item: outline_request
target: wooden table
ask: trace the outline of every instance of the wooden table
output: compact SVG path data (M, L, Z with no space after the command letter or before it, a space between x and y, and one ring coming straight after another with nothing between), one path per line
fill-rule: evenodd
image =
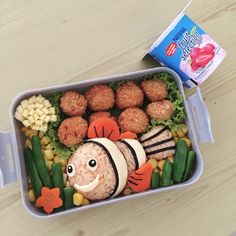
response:
M0 191L0 235L72 235L81 236L90 235L115 236L138 235L221 235L236 235L236 117L236 68L235 64L236 50L235 30L236 14L236 2L232 0L197 0L190 6L186 12L228 52L226 59L209 79L201 86L202 92L211 115L215 144L204 144L200 145L204 161L204 172L199 181L190 187L180 190L161 193L157 195L107 206L50 220L43 220L33 217L27 213L22 204L20 193L19 184L13 184ZM155 63L141 61L143 55L157 37L168 25L186 3L186 0L167 0L163 1L151 0L146 1L136 0L125 0L121 1L109 0L63 0L0 0L0 89L1 93L0 111L0 131L6 131L10 129L8 110L11 101L17 93L23 90L76 81L153 67Z

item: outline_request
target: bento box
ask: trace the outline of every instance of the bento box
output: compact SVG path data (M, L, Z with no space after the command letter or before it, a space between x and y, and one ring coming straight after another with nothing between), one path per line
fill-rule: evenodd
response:
M21 194L23 203L27 211L33 215L42 218L49 218L67 214L118 202L156 194L163 191L167 191L185 187L190 185L197 181L201 175L203 168L203 163L201 154L198 146L198 142L212 141L213 139L211 131L209 115L201 95L200 89L197 87L197 92L187 98L186 99L181 80L177 74L172 70L164 67L155 68L108 77L94 79L56 86L26 91L18 95L13 101L10 110L10 120L12 128L11 133L0 133L0 186L2 187L18 180L21 187ZM103 199L93 201L88 201L86 198L90 199L99 199L86 193L97 186L98 179L91 184L87 184L86 189L81 186L75 189L74 193L84 192L86 196L84 204L78 204L75 206L57 210L47 213L30 201L29 190L30 185L24 157L25 137L22 131L22 124L15 117L15 113L17 108L22 101L36 95L40 95L46 97L55 92L76 91L82 93L93 86L99 84L108 84L117 86L117 81L123 81L119 85L125 84L129 81L137 82L144 77L161 74L159 73L168 73L173 79L182 95L185 112L186 113L185 124L187 128L187 137L191 142L191 148L195 153L194 166L186 181L181 181L173 183L173 181L168 184L158 184L154 181L150 187L150 184L153 172L147 177L149 182L149 187L145 188L143 182L138 191L137 183L129 184L129 190L135 190L130 194L123 194L124 185L121 187L123 179L135 173L136 177L143 174L134 169L128 173L129 170L124 170L124 159L122 164L122 157L118 157L118 152L115 152L115 146L113 149L111 142L119 141L120 138L110 141L110 135L104 136L104 134L112 119L107 118L109 122L102 127L103 138L94 138L95 128L99 126L92 125L96 120L91 123L89 127L92 126L92 131L88 130L88 140L83 141L81 145L101 145L106 146L110 153L114 153L112 164L118 168L119 183L116 183L116 194L111 198L104 195ZM64 185L68 184L68 179L72 180L72 173L77 163L69 162L63 171L67 174ZM136 136L135 132L125 132L124 138L129 139L131 134L133 140L127 143L131 145L134 142L142 142L142 138ZM154 158L150 158L143 160L141 156L138 162L147 163L139 168L145 166L146 170L157 164L147 161ZM141 155L142 151L139 144L133 147L137 156ZM94 150L86 151L80 150L80 155L90 155L89 153L96 152L95 148L91 148ZM94 159L89 159L90 170L94 170L96 164ZM49 190L43 187L42 194L46 196ZM81 196L77 194L73 199L75 202ZM55 195L59 195L58 188L54 192ZM40 201L38 206L42 206L42 195ZM168 163L174 165L173 158ZM174 139L173 134L169 132L173 141ZM104 172L110 167L105 166ZM133 176L134 181L135 183L135 177ZM56 203L59 207L59 202ZM102 119L96 119L101 121Z

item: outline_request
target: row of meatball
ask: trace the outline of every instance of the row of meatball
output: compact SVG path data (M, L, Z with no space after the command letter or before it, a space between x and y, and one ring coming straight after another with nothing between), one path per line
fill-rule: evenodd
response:
M166 120L170 118L173 111L171 101L164 99L168 96L168 91L165 82L158 80L149 80L141 82L141 87L130 81L120 86L115 94L111 88L106 85L95 85L86 91L85 96L77 92L69 91L65 92L61 98L60 105L64 113L74 117L64 120L61 124L58 131L58 135L61 142L67 146L73 146L81 142L86 135L88 127L87 121L80 117L85 114L87 107L94 112L89 118L89 123L90 123L99 118L111 118L116 119L107 111L115 105L120 109L123 110L119 116L117 122L122 132L123 131L131 131L135 133L140 133L145 132L149 122L148 115L150 118ZM144 94L152 102L147 105L146 112L139 108L143 103Z
M166 85L163 81L159 80L146 80L141 83L141 87L130 81L124 84L119 87L115 94L111 88L106 85L101 84L92 86L85 94L85 96L77 92L73 91L68 91L63 94L60 105L64 113L70 116L81 116L85 114L87 106L91 111L106 111L113 107L114 103L119 109L123 110L129 107L139 107L143 104L144 98L144 93L151 102L147 107L146 111L149 116L154 119L158 119L165 120L169 119L173 111L172 106L170 101L165 99L168 95L168 91Z

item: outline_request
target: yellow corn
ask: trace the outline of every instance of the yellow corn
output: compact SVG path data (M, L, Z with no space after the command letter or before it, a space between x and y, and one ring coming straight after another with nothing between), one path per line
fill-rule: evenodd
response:
M35 197L34 193L32 189L31 188L28 192L28 198L30 202L34 202L36 200Z
M53 150L53 147L51 143L47 144L49 145L46 145L45 149L48 150Z
M84 198L82 194L80 193L74 193L73 196L73 204L77 206L83 205L82 204Z
M65 173L63 173L63 179L64 187L66 185L67 179L67 174Z
M156 168L152 170L154 171L152 172L158 172L160 171Z
M151 163L151 165L153 168L154 170L157 166L157 160L153 158L152 158L147 161L150 165Z
M53 170L52 169L53 161L47 160L45 160L46 165L49 171Z
M187 138L180 138L185 141L188 148L192 147L191 146L191 140Z
M60 161L60 157L58 156L54 156L54 161L55 163L59 163Z
M38 133L38 131L34 130L26 130L25 135L25 136L30 138L34 135L37 135Z
M64 166L62 166L62 172L66 172L66 167Z
M176 137L177 135L175 131L171 131L173 137Z
M44 134L41 130L38 135L40 139L42 139L44 135Z
M125 195L128 195L132 193L132 189L128 187L126 187L123 191L124 196Z
M46 136L43 136L41 139L41 145L45 145L45 146L49 144L50 142L50 138Z
M83 205L88 205L90 203L88 199L84 198L83 197L82 204Z
M161 160L157 162L157 167L161 170L163 170L164 165L165 161L166 160Z
M177 142L179 138L178 137L174 137L175 144L176 142L177 144Z
M167 160L171 162L172 164L174 161L174 156L170 156L166 158L168 159Z
M182 138L186 135L185 134L182 130L183 129L179 129L175 132L177 133L178 137Z
M181 125L181 130L183 131L185 135L187 134L188 130L187 126L184 124Z
M25 141L25 147L31 147L29 148L33 147L31 145L31 141L28 137Z
M54 158L54 154L52 150L46 150L42 151L44 152L44 158L47 160L53 160Z
M68 162L69 161L64 158L60 158L60 162L62 166L66 166Z
M27 130L30 130L28 128L24 126L24 127L21 128L21 130L24 134Z

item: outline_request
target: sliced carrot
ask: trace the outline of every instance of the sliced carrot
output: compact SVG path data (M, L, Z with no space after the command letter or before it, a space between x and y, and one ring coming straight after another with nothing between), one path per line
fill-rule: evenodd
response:
M120 134L119 128L116 122L110 118L100 118L91 123L88 130L88 137L91 138L100 138L104 137L110 139L111 141L115 141L119 140Z
M130 131L128 131L121 133L119 140L120 139L137 139L137 135L134 133Z
M153 168L152 168L151 164L147 163L146 163L143 165L137 170L131 174L130 175L128 178L128 186L135 192L140 192L144 191L148 189L150 189L151 177Z

